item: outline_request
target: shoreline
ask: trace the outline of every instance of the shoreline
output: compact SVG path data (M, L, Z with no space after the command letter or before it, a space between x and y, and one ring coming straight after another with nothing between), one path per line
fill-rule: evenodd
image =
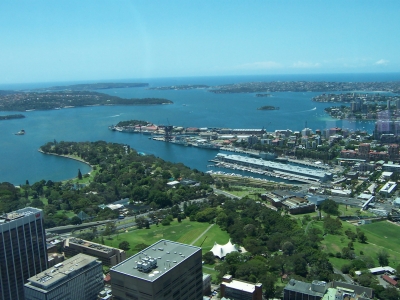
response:
M90 172L83 174L88 174L92 172L94 167L94 166L83 160L78 158L71 157L66 155L62 155L53 153L47 153L43 151L39 148L38 151L39 152L46 155L52 155L65 158L74 160L85 164L89 166L90 168ZM74 177L70 179L74 179L76 177ZM65 179L65 181L67 180L71 180L69 179ZM64 181L63 179L62 181Z

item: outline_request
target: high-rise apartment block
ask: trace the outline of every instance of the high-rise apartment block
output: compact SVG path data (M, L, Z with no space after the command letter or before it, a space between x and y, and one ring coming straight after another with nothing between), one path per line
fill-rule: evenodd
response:
M175 299L188 300L201 300L203 287L202 264L202 255L201 248L170 241L166 240L161 240L110 269L111 279L112 293L115 300L127 300L131 299L140 300L171 300Z
M83 254L79 254L42 272L28 279L28 283L25 284L25 300L47 300L66 299L83 300L96 299L98 294L104 287L103 281L102 264L94 257Z
M43 220L43 212L39 209L29 207L12 212L0 215L0 248L1 252L0 259L0 299L14 299L12 300L24 299L24 285L27 279L41 272L47 268L47 257L45 235Z

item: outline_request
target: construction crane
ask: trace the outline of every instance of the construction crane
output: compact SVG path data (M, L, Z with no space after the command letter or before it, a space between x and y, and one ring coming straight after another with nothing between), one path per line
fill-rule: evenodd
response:
M164 126L164 141L166 142L170 142L172 139L172 133L173 127L174 126L170 125L168 118L167 117L167 121L168 125Z

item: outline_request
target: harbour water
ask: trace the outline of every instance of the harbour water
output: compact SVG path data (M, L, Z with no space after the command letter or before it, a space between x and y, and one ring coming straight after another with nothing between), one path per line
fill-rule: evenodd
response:
M351 130L362 129L372 132L374 123L370 121L348 121L334 120L324 113L324 108L333 104L312 102L311 98L320 93L272 93L272 97L260 98L251 93L247 94L213 94L204 89L194 90L149 90L145 88L118 89L102 90L100 92L127 98L138 98L153 97L171 99L175 104L154 106L107 106L74 108L57 110L22 112L27 118L0 121L1 148L0 153L0 182L10 182L17 185L22 184L27 180L32 183L43 179L57 181L76 177L79 169L84 173L90 172L90 167L80 162L39 153L37 149L42 145L50 141L91 141L102 140L111 142L128 144L137 151L155 155L171 162L181 162L190 167L203 171L207 171L208 160L213 159L218 152L213 150L195 148L153 141L145 135L122 133L108 130L108 126L120 121L133 119L144 120L158 124L166 124L188 127L264 128L268 131L279 129L301 130L306 125L314 130L332 127L343 127ZM290 80L325 81L389 81L400 80L400 74L332 75L300 75L225 77L203 77L152 79L137 79L123 80L127 82L147 82L152 86L168 86L182 84L201 84L212 85L253 81ZM0 85L0 89L25 89L63 84L72 84L77 82L62 83L30 84L18 85ZM279 106L279 110L268 111L256 110L263 105ZM27 133L22 136L14 135L23 128ZM12 114L21 112L0 112L0 115Z

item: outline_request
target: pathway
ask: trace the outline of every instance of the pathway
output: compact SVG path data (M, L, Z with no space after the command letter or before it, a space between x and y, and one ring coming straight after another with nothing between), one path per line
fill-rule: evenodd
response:
M198 241L210 228L211 230L211 227L215 224L211 224L206 230L193 241L190 245L192 245Z

